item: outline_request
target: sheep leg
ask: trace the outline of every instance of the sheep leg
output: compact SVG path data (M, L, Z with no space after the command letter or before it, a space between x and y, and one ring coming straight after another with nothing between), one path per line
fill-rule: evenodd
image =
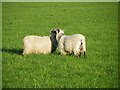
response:
M78 51L75 50L74 53L75 56L79 57L79 55Z
M67 53L63 51L61 51L62 56L63 55L66 55Z
M64 43L59 43L58 47L60 52L62 55L66 55L68 53L65 52L65 48L63 44Z
M73 48L74 55L79 57L80 52L79 54L80 51L79 48L80 44L79 46L80 43L77 43L74 49Z
M24 57L27 53L25 51L24 49L22 54Z
M30 52L26 52L25 49L22 54L24 56L28 54Z
M59 50L62 55L66 55L67 54L62 46L62 44L60 49L59 47Z
M78 55L77 56L79 59L81 55L81 53Z
M84 51L83 54L85 58L86 56L86 43L84 41L83 50Z
M79 58L81 56L81 52L80 51Z
M83 55L84 53L84 57L86 57L86 52L84 51Z
M28 48L26 49L24 49L22 55L24 56L28 54L32 54L31 53Z

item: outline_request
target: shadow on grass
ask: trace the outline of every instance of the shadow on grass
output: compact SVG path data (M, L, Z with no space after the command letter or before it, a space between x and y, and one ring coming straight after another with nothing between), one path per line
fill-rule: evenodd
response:
M17 55L22 55L22 51L24 50L20 49L7 49L3 48L1 49L0 50L0 51L8 53L19 54Z

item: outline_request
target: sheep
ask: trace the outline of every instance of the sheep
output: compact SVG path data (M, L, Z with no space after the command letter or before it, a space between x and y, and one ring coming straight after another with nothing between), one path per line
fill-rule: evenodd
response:
M54 31L57 31L55 32L59 34L56 34L56 38L58 42L58 48L60 53L64 55L68 54L66 53L73 54L76 56L80 57L82 52L83 56L84 55L85 58L86 54L86 45L85 36L84 36L81 34L68 35L64 35L64 31L60 29Z
M47 54L52 53L56 50L58 42L57 43L56 36L56 32L51 30L50 32L50 36L42 36L44 37L39 36L31 35L24 37L23 42L23 51L22 55L33 54L34 53L38 53Z

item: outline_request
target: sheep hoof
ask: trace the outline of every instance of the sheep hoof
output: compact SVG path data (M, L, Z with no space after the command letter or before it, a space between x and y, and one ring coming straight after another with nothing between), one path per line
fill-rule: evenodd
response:
M23 53L22 52L22 56L25 56L27 54Z
M61 52L62 55L66 55L68 53L64 52Z
M80 58L79 54L77 57Z
M78 56L78 59L81 55L81 52Z

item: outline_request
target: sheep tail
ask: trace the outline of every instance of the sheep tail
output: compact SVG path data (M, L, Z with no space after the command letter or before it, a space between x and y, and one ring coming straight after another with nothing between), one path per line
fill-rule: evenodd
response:
M80 56L82 51L84 55L84 57L86 57L86 52L82 50L84 50L83 47L84 40L81 40L80 49Z

